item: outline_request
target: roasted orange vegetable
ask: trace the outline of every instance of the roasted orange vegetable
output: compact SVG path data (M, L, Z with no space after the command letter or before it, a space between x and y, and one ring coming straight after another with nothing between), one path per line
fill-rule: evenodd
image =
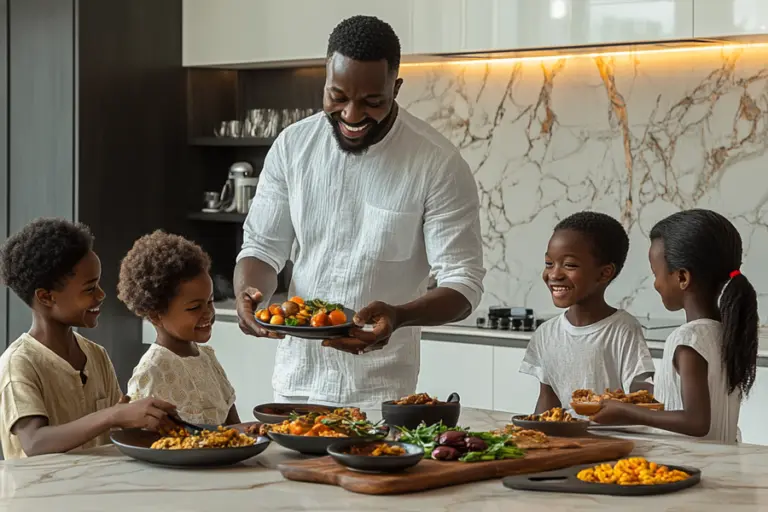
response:
M268 309L269 313L272 315L281 315L282 317L283 312L282 307L278 304L271 304Z
M330 325L329 319L327 314L322 312L316 314L312 317L310 325L313 327L322 327Z
M263 322L269 322L271 318L272 315L266 310L260 310L260 311L256 313L256 318Z
M334 326L343 324L347 322L347 318L344 312L340 310L332 310L328 315L329 320L330 324Z
M302 298L298 296L295 296L289 299L290 302L293 302L299 305L304 305L305 302L304 302L303 298Z

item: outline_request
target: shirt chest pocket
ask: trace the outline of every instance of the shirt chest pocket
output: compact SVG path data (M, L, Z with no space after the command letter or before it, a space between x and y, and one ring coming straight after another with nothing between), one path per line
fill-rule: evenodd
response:
M364 207L364 217L361 244L363 254L372 259L388 262L404 261L411 258L417 243L418 235L421 231L423 223L422 213L416 212L402 212L383 209L366 203Z

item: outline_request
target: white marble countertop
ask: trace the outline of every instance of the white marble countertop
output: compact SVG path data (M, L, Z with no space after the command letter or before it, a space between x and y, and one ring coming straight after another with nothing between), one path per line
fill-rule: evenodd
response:
M76 511L207 511L212 510L329 511L473 511L546 510L550 512L570 510L722 510L768 510L768 447L748 445L726 446L694 441L674 436L646 436L634 434L637 445L634 453L659 462L689 465L703 469L703 480L699 486L679 493L656 497L627 498L514 491L504 488L500 479L406 495L377 497L352 493L337 487L287 481L274 468L278 463L302 457L273 444L262 454L240 465L222 469L169 469L152 466L122 456L113 446L107 446L74 454L49 455L0 463L0 511L55 510ZM469 409L463 411L461 424L476 429L485 429L504 424L509 415Z

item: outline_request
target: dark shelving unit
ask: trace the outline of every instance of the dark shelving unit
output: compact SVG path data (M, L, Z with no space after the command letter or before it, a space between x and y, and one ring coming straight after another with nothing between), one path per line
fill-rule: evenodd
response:
M187 218L191 220L216 222L237 223L243 223L248 215L234 212L222 212L210 213L201 211L199 212L192 212L187 214Z
M271 146L275 139L271 138L245 137L195 137L190 140L189 144L193 146L226 147L267 147Z

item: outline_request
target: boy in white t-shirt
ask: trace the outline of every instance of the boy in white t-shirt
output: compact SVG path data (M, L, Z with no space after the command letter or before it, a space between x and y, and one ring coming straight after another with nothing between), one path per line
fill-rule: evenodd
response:
M520 372L534 376L540 381L540 391L535 410L538 414L554 407L569 407L572 394L576 389L589 389L600 392L607 388L614 389L620 388L627 392L650 387L648 383L654 372L654 365L638 321L628 313L609 306L604 297L607 286L617 277L625 262L629 246L628 236L619 222L608 215L586 211L572 215L558 223L549 242L545 258L544 281L550 289L555 306L568 309L564 313L542 324L533 335L520 368Z

